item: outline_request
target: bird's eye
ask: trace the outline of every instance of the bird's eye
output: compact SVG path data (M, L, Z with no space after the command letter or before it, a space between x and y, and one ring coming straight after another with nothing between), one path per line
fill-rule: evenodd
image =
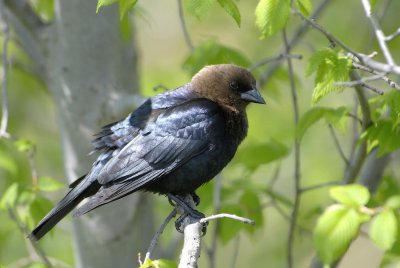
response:
M236 90L238 90L239 87L237 82L235 81L231 81L229 85L230 85L231 89Z

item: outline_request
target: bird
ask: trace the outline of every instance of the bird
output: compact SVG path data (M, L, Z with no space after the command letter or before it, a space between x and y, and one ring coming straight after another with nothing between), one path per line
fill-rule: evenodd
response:
M77 206L74 216L81 216L98 207L138 191L144 191L166 195L179 204L180 196L190 194L198 199L195 190L216 176L233 158L239 145L247 135L248 125L246 109L249 103L266 104L256 85L256 79L247 69L233 64L218 64L205 66L193 76L190 82L175 89L164 92L149 98L126 118L103 127L93 142L94 152L100 153L90 171L70 185L70 190L60 202L39 222L29 236L34 240L39 240Z

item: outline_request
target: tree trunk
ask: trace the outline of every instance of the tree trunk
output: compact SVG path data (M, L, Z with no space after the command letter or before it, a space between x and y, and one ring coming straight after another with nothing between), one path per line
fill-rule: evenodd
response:
M123 114L116 115L115 107L121 105L120 100L131 100L130 111L137 105L138 76L136 63L137 56L133 40L123 41L119 29L118 5L103 8L96 14L97 0L56 0L55 21L50 36L46 66L46 74L49 86L52 90L58 111L58 117L61 133L66 175L70 182L89 171L94 158L87 156L91 149L90 142L102 124L109 123L127 115L127 111ZM102 207L78 219L74 219L74 240L77 259L76 267L137 267L137 252L144 253L153 232L153 221L150 199L140 194L134 195Z

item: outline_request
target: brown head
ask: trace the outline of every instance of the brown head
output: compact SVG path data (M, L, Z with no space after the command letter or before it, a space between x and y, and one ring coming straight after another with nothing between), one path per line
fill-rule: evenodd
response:
M210 65L203 68L192 78L191 85L192 89L200 96L211 100L217 103L227 109L237 112L243 111L247 105L251 102L265 104L265 101L256 87L256 81L252 74L247 70L241 67L231 64L221 64L217 65Z

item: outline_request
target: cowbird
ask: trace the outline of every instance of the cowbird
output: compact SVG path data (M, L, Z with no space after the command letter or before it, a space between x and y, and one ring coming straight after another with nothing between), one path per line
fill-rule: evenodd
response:
M30 235L34 239L39 240L64 217L83 200L88 199L75 212L76 217L82 215L98 207L137 191L147 191L167 195L177 202L182 195L191 194L196 197L195 190L218 174L234 156L238 146L247 134L248 124L245 108L251 102L265 104L264 100L256 87L256 80L246 69L232 64L208 65L195 74L190 82L176 89L162 93L148 99L137 109L120 121L104 126L93 142L94 150L100 152L99 156L88 173L70 185L70 190L66 195L40 222Z

